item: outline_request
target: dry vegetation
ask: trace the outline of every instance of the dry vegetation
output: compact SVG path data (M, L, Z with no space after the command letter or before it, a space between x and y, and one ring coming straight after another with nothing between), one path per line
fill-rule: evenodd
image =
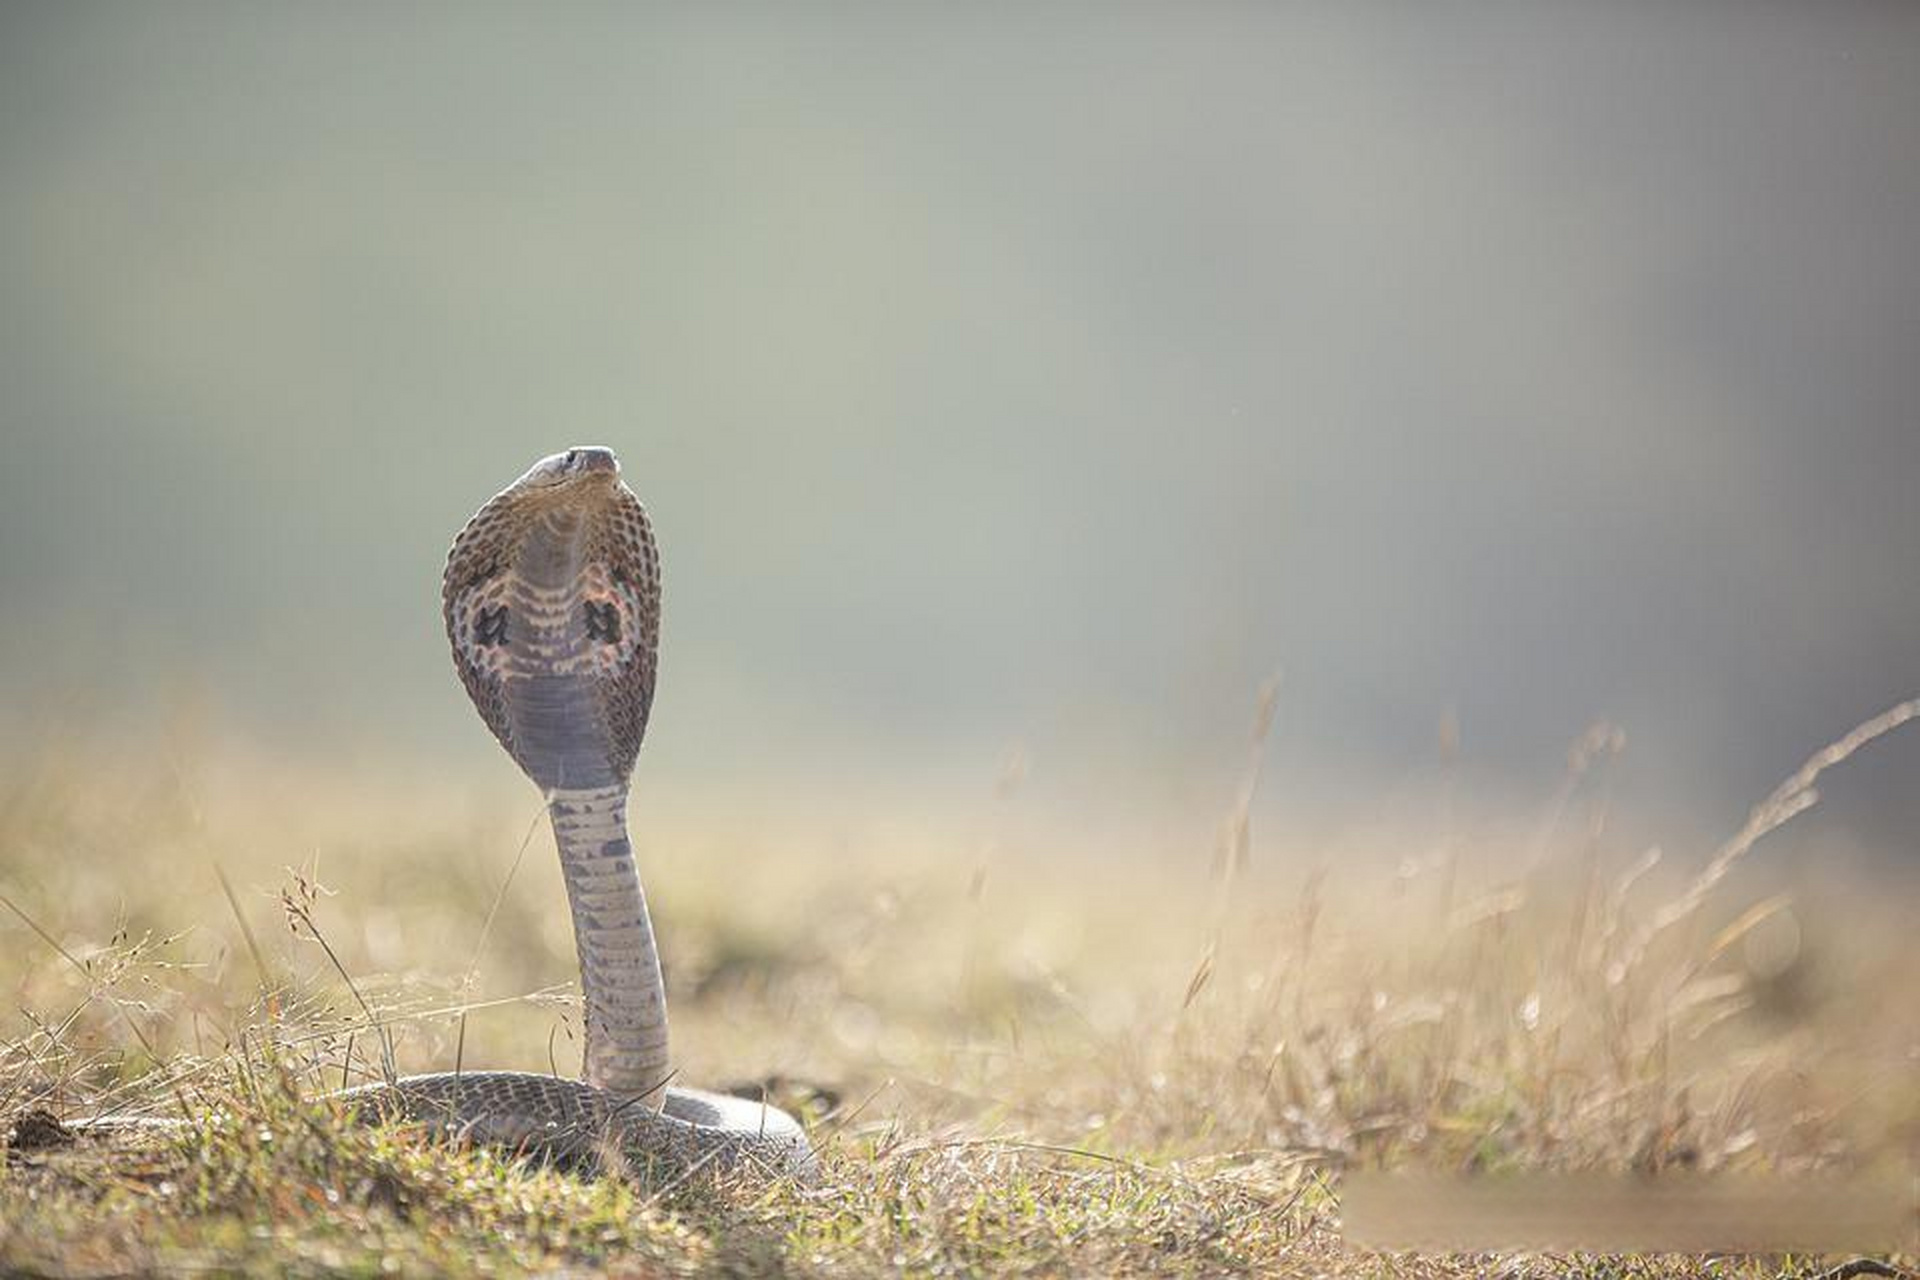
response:
M1757 902L1732 872L1754 842L1809 803L1815 774L1917 710L1909 704L1813 762L1689 881L1574 823L1523 873L1477 885L1449 864L1379 872L1252 857L1245 810L1230 816L1210 866L1205 849L1115 864L1098 851L907 823L891 829L799 820L769 834L688 806L642 809L636 832L668 960L679 1061L689 1083L765 1088L808 1115L825 1154L820 1184L594 1182L346 1123L321 1095L373 1070L384 1038L404 1068L576 1066L566 912L532 798L508 783L486 804L441 787L422 795L297 768L225 768L217 751L124 758L102 772L97 749L46 747L14 767L0 800L0 978L0 1113L191 1115L194 1123L140 1140L37 1147L29 1125L0 1169L0 1272L90 1275L209 1269L259 1273L611 1272L1750 1276L1823 1274L1846 1259L1376 1255L1342 1239L1340 1181L1353 1168L1827 1172L1908 1169L1920 1130L1908 896ZM1620 741L1602 730L1577 746L1568 778L1575 795Z

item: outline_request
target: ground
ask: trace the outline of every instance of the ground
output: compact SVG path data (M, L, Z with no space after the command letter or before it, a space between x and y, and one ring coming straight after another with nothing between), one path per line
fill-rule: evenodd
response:
M1075 1274L1715 1277L1834 1274L1850 1257L1376 1253L1344 1234L1341 1196L1356 1169L1415 1169L1492 1177L1581 1169L1664 1179L1730 1173L1908 1178L1920 1123L1911 1056L1916 1033L1902 946L1912 899L1893 892L1819 901L1758 895L1740 880L1741 834L1720 864L1655 868L1581 821L1510 858L1467 830L1374 863L1250 840L1243 809L1184 846L1121 855L1064 827L994 817L948 824L876 811L778 824L718 819L706 796L638 805L635 833L668 967L677 1061L687 1083L767 1093L806 1116L822 1155L819 1181L590 1179L352 1123L325 1092L376 1071L387 1046L401 1069L578 1067L567 918L537 806L503 766L497 788L412 790L214 751L129 755L103 774L91 743L20 761L0 799L0 980L10 996L0 1031L0 1114L14 1134L0 1178L0 1272L70 1276L208 1270L268 1274ZM67 1134L57 1121L104 1109L192 1118L185 1126L100 1140ZM1881 1254L1889 1274L1920 1259Z

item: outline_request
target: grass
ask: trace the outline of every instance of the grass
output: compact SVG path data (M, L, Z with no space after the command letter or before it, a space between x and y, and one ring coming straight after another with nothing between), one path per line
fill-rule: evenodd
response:
M17 1142L0 1171L0 1272L68 1276L209 1270L248 1274L1083 1274L1729 1277L1826 1274L1846 1258L1374 1254L1342 1236L1340 1188L1352 1169L1909 1175L1920 1131L1909 885L1829 898L1745 896L1734 870L1760 838L1810 805L1818 773L1920 711L1907 703L1818 755L1691 877L1609 845L1600 824L1474 868L1449 860L1297 874L1248 832L1269 697L1219 850L1120 860L1030 830L961 837L918 818L860 830L803 816L776 836L731 828L715 808L642 805L636 834L669 968L677 1059L688 1082L761 1090L805 1114L822 1150L823 1176L813 1187L739 1177L662 1186L587 1180L348 1121L324 1094L383 1068L578 1067L570 944L556 871L524 790L498 789L522 805L231 760L216 750L100 761L98 746L48 747L17 766L0 798L0 975L11 1004L0 1030L0 1115L144 1113L193 1117L181 1128L49 1147ZM1585 798L1620 742L1603 729L1575 749L1568 794Z

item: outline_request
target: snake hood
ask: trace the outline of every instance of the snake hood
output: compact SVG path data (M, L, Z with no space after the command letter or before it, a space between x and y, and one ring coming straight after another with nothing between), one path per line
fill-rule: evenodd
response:
M545 790L613 785L629 778L646 728L656 676L660 586L658 558L645 508L619 478L619 462L610 448L578 446L542 459L479 510L454 541L443 580L443 616L460 677L490 730L536 784Z

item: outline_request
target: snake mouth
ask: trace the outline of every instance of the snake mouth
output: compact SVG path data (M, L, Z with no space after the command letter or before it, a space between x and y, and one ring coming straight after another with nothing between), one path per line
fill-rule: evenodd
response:
M619 473L620 465L612 449L600 446L582 446L570 449L561 456L567 460L567 465L572 474L581 477L600 474L613 475Z

